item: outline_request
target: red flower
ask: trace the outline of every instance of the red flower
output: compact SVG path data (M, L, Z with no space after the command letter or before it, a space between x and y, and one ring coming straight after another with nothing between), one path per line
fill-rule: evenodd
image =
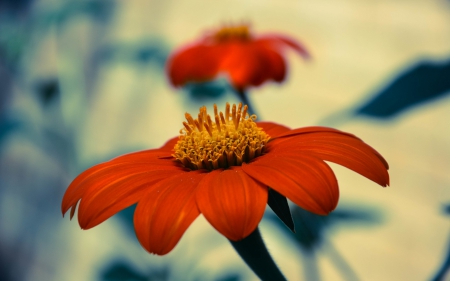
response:
M248 26L239 26L237 27L226 27L221 29L212 35L208 35L198 41L175 52L169 61L167 69L169 78L171 82L174 86L181 86L189 82L202 82L212 80L219 74L224 73L228 74L232 84L238 91L242 91L249 86L259 86L264 82L270 80L281 82L285 79L286 73L286 62L283 55L285 48L290 47L296 51L306 59L309 55L303 46L292 39L278 34L255 37L250 33Z
M316 214L326 215L336 207L339 196L338 183L332 170L324 161L330 161L344 166L383 186L389 185L388 165L381 155L354 135L326 127L307 127L292 130L284 126L268 122L254 122L256 115L249 116L246 108L227 105L224 115L215 105L213 118L208 115L205 106L201 108L197 120L187 113L181 135L170 140L161 148L141 151L124 155L92 167L79 175L69 186L62 201L62 214L71 209L70 215L71 219L80 200L78 219L81 228L88 229L96 226L123 209L137 203L134 218L135 231L140 242L147 251L161 255L170 252L193 221L202 213L214 228L229 239L236 241L244 238L255 230L263 216L270 188L288 198L301 207Z

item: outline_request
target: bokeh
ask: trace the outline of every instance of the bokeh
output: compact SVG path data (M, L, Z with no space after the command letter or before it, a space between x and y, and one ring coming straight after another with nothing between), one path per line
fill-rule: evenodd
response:
M172 51L221 26L232 23L249 23L254 33L279 32L300 40L311 53L312 59L306 62L293 53L286 53L289 64L287 80L281 84L269 83L250 89L247 94L260 120L271 121L295 128L314 125L330 126L355 134L374 147L387 159L390 165L391 187L383 188L344 168L332 164L340 184L340 202L336 211L324 218L291 206L296 232L292 233L269 209L260 226L261 232L274 259L289 280L450 280L450 219L449 215L450 189L450 0L371 1L367 0L206 1L156 0L111 1L89 0L68 1L56 0L1 0L0 5L0 279L5 281L154 280L259 280L235 253L229 242L199 216L172 252L163 257L150 255L138 243L132 225L133 206L93 229L82 231L75 219L62 218L60 207L62 197L70 181L86 168L127 152L158 147L180 131L185 112L195 113L202 104L209 108L239 101L224 77L210 83L173 88L166 77L165 64Z

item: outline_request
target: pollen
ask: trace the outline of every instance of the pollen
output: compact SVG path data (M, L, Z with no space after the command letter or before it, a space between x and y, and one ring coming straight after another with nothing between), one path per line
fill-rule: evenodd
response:
M251 39L251 35L250 31L249 26L245 25L241 25L237 26L225 26L220 29L213 34L212 36L213 40L220 43L230 41L248 41Z
M188 113L185 114L186 121L182 123L184 127L180 131L180 136L178 141L174 148L174 152L173 156L187 168L194 170L202 169L211 170L222 168L226 169L231 166L239 166L259 156L264 152L264 148L270 137L255 123L256 115L249 115L247 105L243 106L241 102L238 106L227 103L225 109L225 113L219 112L215 104L213 117L208 114L205 106L201 107L196 120Z

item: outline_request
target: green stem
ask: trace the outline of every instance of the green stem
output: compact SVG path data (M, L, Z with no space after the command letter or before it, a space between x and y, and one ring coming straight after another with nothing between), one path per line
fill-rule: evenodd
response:
M447 255L444 262L441 267L433 278L432 281L440 281L444 280L445 276L450 274L450 249L449 247ZM449 245L450 247L450 244Z
M248 107L248 113L251 115L256 113L248 98L247 94L244 89L235 89L236 92L239 98L243 105L247 105Z
M258 227L250 235L242 240L238 241L233 241L229 240L232 245L237 252L246 263L261 280L274 281L285 281L287 280L283 275L273 260L268 251L263 241L260 233Z

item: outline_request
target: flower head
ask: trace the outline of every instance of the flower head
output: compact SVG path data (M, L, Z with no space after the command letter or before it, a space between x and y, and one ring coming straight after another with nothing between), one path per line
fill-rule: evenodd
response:
M258 86L269 80L281 82L286 78L286 62L284 56L285 49L289 47L296 51L306 59L310 56L302 45L294 40L285 36L277 34L256 37L250 31L248 25L241 26L234 26L224 27L215 32L208 34L195 43L183 47L176 51L169 60L167 69L170 82L175 86L181 86L189 82L203 82L211 80L220 74L224 73L228 75L231 83L236 90L242 91L251 86Z
M203 106L195 120L188 112L179 136L171 139L161 148L141 151L124 155L94 166L80 174L69 186L63 198L62 209L63 214L70 210L71 219L79 202L78 220L81 228L88 229L94 227L121 210L137 203L134 218L135 231L140 242L147 251L161 255L170 252L193 221L202 213L214 228L230 240L237 241L246 237L255 230L262 218L268 198L268 189L273 189L299 206L316 214L326 215L336 207L339 196L338 183L332 170L325 161L330 161L344 166L383 186L389 185L388 164L380 154L354 135L326 127L307 127L292 130L284 126L268 122L255 122L256 116L247 114L247 107L226 104L225 113L218 112L216 105L212 117Z

